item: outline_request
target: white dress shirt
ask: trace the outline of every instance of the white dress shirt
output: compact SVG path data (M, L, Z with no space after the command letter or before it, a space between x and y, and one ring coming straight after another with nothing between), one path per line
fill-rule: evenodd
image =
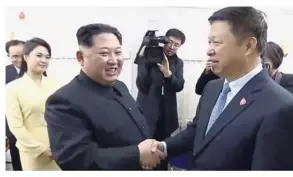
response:
M14 65L15 68L18 74L20 73L20 68L19 68Z
M227 81L231 90L227 95L227 99L224 108L225 110L225 108L236 95L246 84L249 81L260 72L263 70L262 66L260 62L254 69L245 75L238 79L231 82L228 82L229 81L225 80L224 84L227 83Z

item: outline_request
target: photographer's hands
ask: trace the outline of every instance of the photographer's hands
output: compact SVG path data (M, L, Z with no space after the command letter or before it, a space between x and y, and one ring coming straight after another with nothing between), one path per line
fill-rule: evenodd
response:
M172 73L169 68L169 63L167 58L165 54L162 55L164 55L164 59L161 64L159 63L157 64L159 67L161 71L164 75L164 77L169 78L171 77Z

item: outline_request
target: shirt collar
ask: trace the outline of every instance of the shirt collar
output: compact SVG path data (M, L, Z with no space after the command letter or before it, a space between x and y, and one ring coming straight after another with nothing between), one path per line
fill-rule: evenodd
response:
M261 72L263 68L262 67L261 63L259 63L254 69L245 75L238 79L231 82L229 82L229 87L230 87L232 93L235 95L239 92L244 85L256 75L260 72ZM225 83L227 83L228 82L225 78Z
M14 65L15 68L18 74L20 73L20 69Z

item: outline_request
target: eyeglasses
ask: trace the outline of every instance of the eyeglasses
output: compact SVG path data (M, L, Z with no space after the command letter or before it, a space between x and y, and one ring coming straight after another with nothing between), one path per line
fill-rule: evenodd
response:
M179 48L181 45L180 44L175 42L171 40L170 39L168 45L173 46L176 48Z

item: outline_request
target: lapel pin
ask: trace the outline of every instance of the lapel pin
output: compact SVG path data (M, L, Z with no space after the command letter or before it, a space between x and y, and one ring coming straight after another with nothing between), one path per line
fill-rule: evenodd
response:
M246 99L243 97L240 102L240 105L245 105L246 103Z

